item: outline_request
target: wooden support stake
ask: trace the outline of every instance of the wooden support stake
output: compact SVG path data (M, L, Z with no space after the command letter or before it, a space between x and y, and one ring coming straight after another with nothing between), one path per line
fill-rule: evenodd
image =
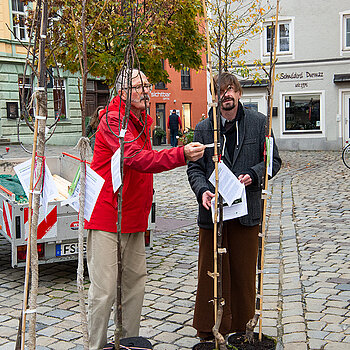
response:
M262 224L261 222L262 229L261 246L261 250L259 267L261 271L260 278L260 288L259 295L260 293L259 304L259 341L263 340L262 339L262 322L263 300L263 280L264 258L264 251L266 228L266 218L267 196L266 194L268 189L268 167L267 160L268 158L266 153L265 158L265 177L264 190L262 194L263 203ZM279 0L277 0L276 11L276 16L274 32L274 45L273 58L271 63L272 65L272 73L270 77L270 89L269 110L267 123L268 127L267 138L271 138L272 122L273 100L274 91L275 73L276 54L277 42L278 24L279 4Z
M214 321L213 332L215 339L216 349L226 349L225 341L223 337L219 332L223 310L224 301L222 299L222 283L219 284L219 281L222 277L218 268L218 214L219 194L218 190L219 184L219 175L218 171L219 155L219 149L220 145L218 141L218 135L219 135L216 109L218 104L215 99L216 95L215 93L212 66L212 60L210 42L208 19L205 0L202 0L205 23L207 47L207 54L208 60L207 65L209 70L212 100L208 105L212 107L213 113L214 141L214 153L213 160L215 167L215 194L214 225L213 242L214 266L212 276L214 280ZM222 219L222 209L220 213L221 221ZM221 246L222 238L219 242ZM221 255L219 259L223 259Z

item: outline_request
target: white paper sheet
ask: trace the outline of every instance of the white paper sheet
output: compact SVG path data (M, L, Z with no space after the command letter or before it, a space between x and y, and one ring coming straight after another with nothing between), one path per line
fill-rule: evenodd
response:
M92 213L101 190L105 180L98 174L88 166L86 166L86 182L85 199L84 218L88 221L90 220ZM66 200L61 202L62 206L68 204L79 213L79 204L80 182L80 177L77 185L72 195Z
M247 206L246 193L245 189L244 187L242 194L242 196L239 203L228 206L224 205L223 208L223 221L229 220L243 216L248 214ZM211 203L212 220L214 224L214 214L215 200L213 199ZM219 223L220 217L219 211L218 213L217 219Z
M223 162L218 163L219 185L219 189L218 187L219 192L229 206L231 206L233 202L237 199L242 197L242 193L244 189L244 186L231 171ZM215 169L208 180L213 184L215 188Z
M268 157L267 161L268 167L267 172L269 176L272 176L273 164L273 139L274 138L270 137L265 140L268 140L267 145L268 145L267 150L267 157Z
M48 202L52 200L58 196L58 191L50 171L45 161L45 170L44 179L43 190L40 197L40 202L42 207L41 210L43 210L43 215L46 216L47 212ZM22 186L28 198L29 198L30 177L31 173L31 159L30 159L14 167L14 170L17 175ZM33 187L37 180L34 176ZM34 175L36 174L36 169L34 169Z
M118 148L118 149L114 154L111 159L111 167L112 177L113 191L116 192L119 188L121 184L122 180L121 178L120 159L120 148Z
M42 198L42 205L44 212L44 213L45 218L47 213L48 207L48 202L53 200L60 195L59 194L59 193L50 170L45 161L45 172L43 190L41 200Z

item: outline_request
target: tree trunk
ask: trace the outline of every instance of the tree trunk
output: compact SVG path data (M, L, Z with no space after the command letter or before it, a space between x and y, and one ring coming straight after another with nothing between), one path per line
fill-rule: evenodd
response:
M43 1L43 6L41 19L40 34L38 72L39 79L38 90L35 94L37 106L36 110L38 119L38 142L36 164L36 176L37 182L33 189L34 195L32 220L31 225L31 243L32 247L31 252L31 286L29 306L31 311L29 321L29 349L35 350L36 346L36 312L37 304L38 282L38 265L37 242L37 231L39 215L40 197L41 197L37 192L41 193L43 183L45 164L44 158L45 146L45 135L47 112L47 96L45 92L46 72L45 49L48 15L48 5L47 0Z

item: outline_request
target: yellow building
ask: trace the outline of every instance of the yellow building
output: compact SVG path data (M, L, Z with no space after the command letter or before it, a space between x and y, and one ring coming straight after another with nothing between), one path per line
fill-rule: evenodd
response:
M33 136L23 117L24 113L28 114L29 118L33 117L33 106L27 108L21 102L22 93L25 100L29 101L36 85L29 65L25 70L25 65L27 53L26 47L29 43L28 31L25 25L25 21L28 10L21 0L1 0L0 5L0 119L0 142L14 142L18 140L17 130L19 129L19 137L22 143L32 143ZM48 143L55 144L75 144L81 134L81 118L78 88L78 75L51 68L48 70L47 79L48 113L48 126L53 124L56 118L60 118L55 131ZM88 116L92 115L97 106L105 104L109 93L108 89L101 80L91 80L88 83L87 104Z

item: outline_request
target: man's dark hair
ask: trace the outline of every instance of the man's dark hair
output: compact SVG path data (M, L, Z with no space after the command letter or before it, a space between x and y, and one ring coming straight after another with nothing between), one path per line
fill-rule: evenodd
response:
M176 113L176 109L173 109L173 113Z
M220 90L225 90L229 87L227 86L231 86L235 87L235 90L240 92L242 95L243 91L239 81L238 80L234 75L228 72L223 72L220 77ZM213 79L214 81L214 89L216 96L217 94L217 89L219 77L218 73L217 75L215 75Z

